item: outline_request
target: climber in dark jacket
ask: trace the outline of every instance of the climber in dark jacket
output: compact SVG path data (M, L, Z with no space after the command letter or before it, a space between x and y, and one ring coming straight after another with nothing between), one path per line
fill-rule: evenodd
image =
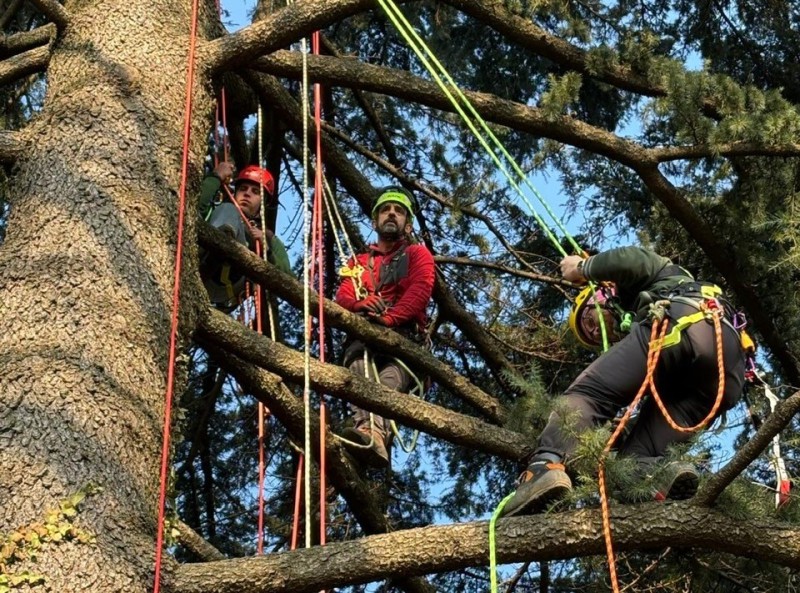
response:
M549 503L567 494L573 486L565 468L576 445L576 434L614 418L618 411L632 402L645 378L651 333L650 305L660 300L670 321L656 371L655 384L670 416L682 427L694 426L707 416L715 402L719 378L714 324L706 315L697 315L703 303L714 302L726 312L722 320L722 336L725 385L719 412L729 409L740 399L744 383L745 361L738 332L731 323L731 311L722 299L721 290L713 284L695 281L689 272L654 252L639 247L621 247L584 259L579 256L567 256L561 262L562 275L568 281L585 285L588 281L612 283L599 290L587 287L577 299L570 316L570 326L582 344L597 347L601 342L601 325L605 325L607 338L617 342L582 372L566 391L539 438L537 447L514 495L504 507L504 515L539 513ZM637 422L618 450L618 455L636 458L643 473L649 472L670 445L688 440L693 435L671 428L652 398L644 400ZM699 482L697 470L689 463L671 462L652 489L655 500L688 498L693 496ZM629 333L623 335L622 326L629 324ZM571 423L568 430L564 419Z

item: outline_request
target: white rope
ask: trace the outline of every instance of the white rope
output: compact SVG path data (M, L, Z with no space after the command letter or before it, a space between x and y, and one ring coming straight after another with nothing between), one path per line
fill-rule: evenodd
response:
M324 190L323 194L326 208L325 209L337 246L340 259L343 265L347 265L349 259L355 260L356 256L354 247L347 232L332 191L326 178L324 180ZM346 252L342 245L339 233L343 235L347 243L348 251ZM334 221L334 214L336 218Z
M303 392L304 406L304 486L305 508L305 547L311 547L311 457L310 396L310 342L311 328L310 305L310 263L309 259L310 225L310 204L308 187L309 175L308 119L309 115L307 53L307 44L305 38L301 40L302 64L302 92L303 134L303 205L304 213L303 268L304 290L304 388Z

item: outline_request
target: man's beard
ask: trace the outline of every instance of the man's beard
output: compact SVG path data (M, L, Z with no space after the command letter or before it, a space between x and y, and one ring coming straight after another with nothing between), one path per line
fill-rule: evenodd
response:
M398 224L394 221L386 221L378 230L378 234L379 238L385 241L397 241L402 238L403 234L402 230Z

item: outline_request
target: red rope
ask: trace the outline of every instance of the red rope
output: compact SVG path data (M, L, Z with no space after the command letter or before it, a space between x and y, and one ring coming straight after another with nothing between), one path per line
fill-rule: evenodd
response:
M266 469L265 435L266 435L265 426L270 411L260 401L258 404L258 454L259 458L258 485L259 494L258 499L258 523L257 552L259 555L263 553L264 535L265 504L264 493ZM260 284L255 284L255 298L256 330L259 334L263 334L263 317L262 296L263 292ZM259 240L256 244L256 253L260 259L262 256L262 245Z
M725 376L722 339L721 312L718 308L708 310L703 306L711 315L714 325L718 374L718 390L710 412L698 424L688 427L679 426L670 415L657 392L655 381L655 372L669 323L669 319L665 317L659 326L655 319L652 322L647 361L645 378L638 392L630 404L604 448L599 462L598 477L598 487L600 495L604 537L613 593L619 592L615 553L613 549L612 528L606 488L605 471L606 460L617 439L624 429L633 411L649 389L667 423L675 430L686 433L698 431L715 418L723 400L725 380Z
M213 160L215 169L219 162L219 124L218 126L219 118L219 103L216 101L215 106L214 145L214 149Z
M174 388L175 364L177 347L178 319L180 300L180 287L182 264L183 234L188 173L194 75L194 69L198 14L198 0L193 0L187 74L181 181L179 192L176 253L174 279L167 379L165 398L165 416L163 428L159 499L154 582L153 593L159 593L163 550L165 507L169 465L169 449L171 422L171 412Z
M323 165L321 139L321 87L320 83L314 83L314 89L316 149L314 224L314 241L316 245L315 257L319 269L318 280L318 295L324 295L324 284L325 274L324 265L323 218L324 199L323 176ZM327 420L325 399L323 394L320 404L319 438L320 448L319 454L320 464L320 545L326 545L326 445L325 440ZM319 298L318 331L320 362L325 362L325 331L323 298ZM319 55L320 35L318 30L312 36L312 54Z

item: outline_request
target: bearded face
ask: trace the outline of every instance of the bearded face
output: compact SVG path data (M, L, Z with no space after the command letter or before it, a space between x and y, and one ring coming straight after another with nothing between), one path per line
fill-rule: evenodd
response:
M404 206L395 202L385 202L379 209L373 222L373 227L376 231L381 239L392 242L398 240L411 231L411 226L408 221L408 214Z

